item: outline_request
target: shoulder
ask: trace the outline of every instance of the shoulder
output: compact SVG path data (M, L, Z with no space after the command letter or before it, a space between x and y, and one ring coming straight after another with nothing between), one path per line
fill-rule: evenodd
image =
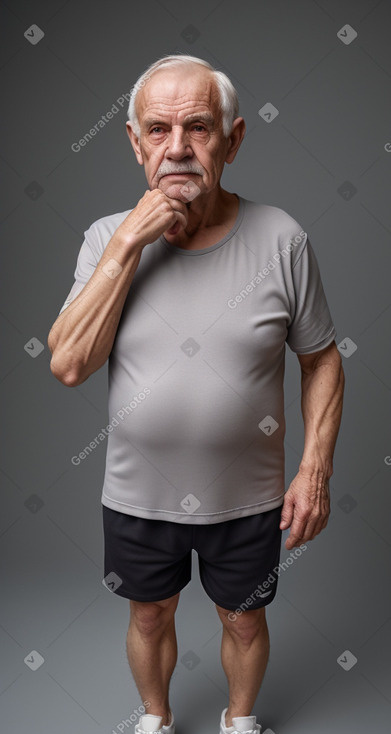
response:
M274 205L258 203L244 198L246 215L255 220L261 220L279 230L291 230L296 231L298 228L301 229L300 225L296 219L289 213L280 207Z
M288 248L288 252L294 250L296 260L298 252L302 252L308 239L307 231L302 226L295 217L285 210L283 208L268 204L263 204L245 199L245 227L258 233L262 232L273 246L278 246L278 250Z

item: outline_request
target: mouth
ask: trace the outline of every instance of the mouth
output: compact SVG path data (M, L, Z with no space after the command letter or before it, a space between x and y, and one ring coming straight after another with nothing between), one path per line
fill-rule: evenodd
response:
M192 175L200 175L198 174L186 172L179 172L177 173L171 173L161 176L161 178L170 177L177 177L179 176L188 177Z

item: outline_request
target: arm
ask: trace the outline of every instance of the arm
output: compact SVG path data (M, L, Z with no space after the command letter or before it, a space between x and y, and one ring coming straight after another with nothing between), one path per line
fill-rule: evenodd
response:
M281 518L280 528L284 530L290 527L290 533L285 545L289 549L311 540L326 527L330 511L329 480L333 472L333 456L342 415L343 395L345 381L341 357L334 341L328 347L315 353L298 355L302 372L302 395L301 404L305 433L304 450L298 473L292 481L285 495Z
M66 309L58 317L51 328L48 338L48 345L52 355L50 366L52 373L66 386L78 386L103 365L111 351L125 300L130 286L139 263L144 246L154 241L165 231L177 222L186 227L187 219L187 210L184 204L178 200L168 198L160 189L147 192L118 228L107 245L95 270L82 290Z

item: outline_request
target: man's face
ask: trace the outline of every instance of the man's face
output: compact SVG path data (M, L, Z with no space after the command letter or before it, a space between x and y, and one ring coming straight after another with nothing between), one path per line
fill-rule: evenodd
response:
M136 106L140 128L140 140L135 137L127 123L129 135L139 163L143 165L150 190L159 188L169 197L187 201L197 194L207 193L215 188L220 179L230 146L229 140L223 134L218 92L210 72L202 68L180 68L176 67L157 71L137 95Z

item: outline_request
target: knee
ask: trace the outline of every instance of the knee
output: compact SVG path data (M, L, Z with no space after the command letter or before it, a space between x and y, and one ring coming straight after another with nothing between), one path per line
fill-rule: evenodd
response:
M255 638L262 636L267 644L269 639L265 613L265 608L254 610L247 610L238 615L232 615L232 611L219 608L217 610L224 627L231 636L237 638L243 645L247 646L251 645Z
M131 615L130 623L135 625L139 633L145 636L150 636L162 632L167 626L173 622L178 600L176 597L171 600L165 600L162 602L142 602L130 601Z

